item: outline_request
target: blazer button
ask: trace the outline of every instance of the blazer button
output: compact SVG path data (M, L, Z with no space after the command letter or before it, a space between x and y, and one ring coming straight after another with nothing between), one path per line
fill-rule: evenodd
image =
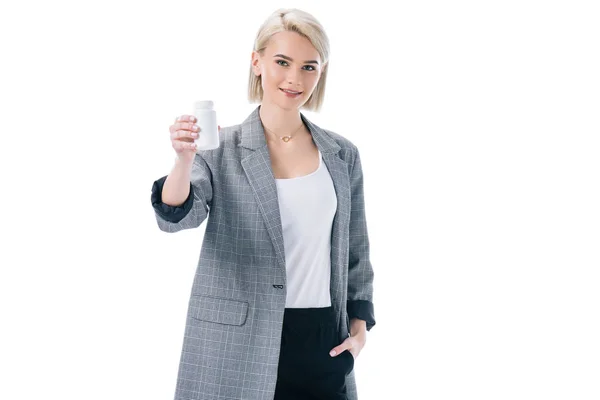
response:
M274 284L273 286L274 288L283 289L283 285L276 285Z

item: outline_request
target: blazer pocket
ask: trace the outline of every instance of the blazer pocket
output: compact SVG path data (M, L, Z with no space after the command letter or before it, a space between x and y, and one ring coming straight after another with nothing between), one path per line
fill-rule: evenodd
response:
M229 325L243 325L246 320L249 306L248 302L239 300L201 295L192 295L190 299L191 313L191 317L195 319L205 321Z

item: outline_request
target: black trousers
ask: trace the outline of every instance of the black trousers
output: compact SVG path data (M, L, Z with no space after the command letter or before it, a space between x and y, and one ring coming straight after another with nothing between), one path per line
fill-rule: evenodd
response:
M334 312L332 306L323 308L285 308L277 382L274 400L347 400L345 378L352 370L354 366L354 356L347 350L333 357L328 354L330 350L341 343Z

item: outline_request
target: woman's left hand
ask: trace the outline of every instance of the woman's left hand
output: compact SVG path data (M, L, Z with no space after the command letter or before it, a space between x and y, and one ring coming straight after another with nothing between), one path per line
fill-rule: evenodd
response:
M356 328L352 322L351 333L351 336L346 339L339 345L333 348L330 352L330 356L336 356L340 354L344 351L349 351L353 356L355 360L366 343L366 337L367 333L365 327L361 325L358 325L357 329L352 329L352 328ZM364 326L364 320L359 322L363 322Z

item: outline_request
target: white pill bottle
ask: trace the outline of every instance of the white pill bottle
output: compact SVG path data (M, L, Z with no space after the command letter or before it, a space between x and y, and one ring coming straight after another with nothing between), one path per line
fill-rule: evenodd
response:
M196 101L194 104L194 110L193 114L197 119L196 125L198 125L200 129L198 138L194 142L197 146L196 150L206 150L218 148L220 144L218 128L213 101L207 100L203 101Z

